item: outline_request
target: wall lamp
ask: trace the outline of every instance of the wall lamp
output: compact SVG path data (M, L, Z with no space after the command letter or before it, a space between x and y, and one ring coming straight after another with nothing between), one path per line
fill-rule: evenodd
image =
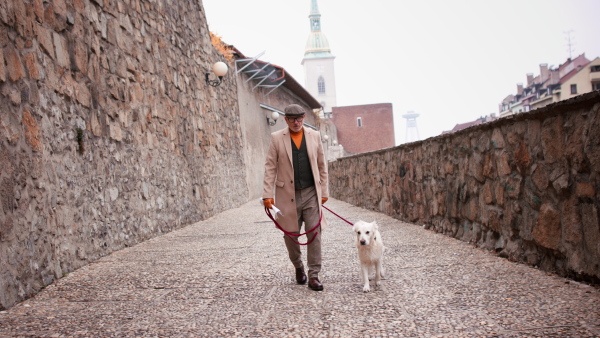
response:
M275 112L272 112L270 118L268 117L270 116L266 116L267 122L269 126L274 126L276 123L278 119L279 115L279 113Z
M218 80L211 80L209 79L210 73L206 73L206 84L207 84L213 87L216 87L220 85L225 74L227 73L228 69L227 65L223 62L220 62L220 61L215 63L212 67L212 71L218 78Z
M326 143L328 141L329 137L328 135L323 135L322 140L323 143Z

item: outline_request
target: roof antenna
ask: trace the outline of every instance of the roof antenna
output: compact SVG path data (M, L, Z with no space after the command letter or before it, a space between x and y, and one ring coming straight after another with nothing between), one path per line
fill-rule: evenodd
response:
M569 55L569 59L572 59L572 53L573 53L575 49L574 48L575 43L574 40L575 40L574 37L571 36L571 33L574 33L574 30L569 30L569 31L562 32L568 36L566 36L567 44L567 51Z

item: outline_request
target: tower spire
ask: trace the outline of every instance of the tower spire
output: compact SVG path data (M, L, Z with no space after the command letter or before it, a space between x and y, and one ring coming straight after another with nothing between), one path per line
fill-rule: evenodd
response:
M332 107L336 107L336 98L334 68L333 64L335 57L331 54L331 50L327 39L321 28L320 14L316 0L311 0L311 8L309 16L311 30L305 46L304 55L302 62L305 72L305 86L310 94L320 102L324 113L332 113Z
M321 29L320 13L318 9L317 0L311 0L311 10L309 16L311 32L307 41L305 48L305 58L321 57L326 56L332 56L328 41Z
M321 16L318 9L317 0L312 0L311 5L311 11L309 16L311 28L311 31L315 32L316 31L320 31L321 29L320 20L320 16Z

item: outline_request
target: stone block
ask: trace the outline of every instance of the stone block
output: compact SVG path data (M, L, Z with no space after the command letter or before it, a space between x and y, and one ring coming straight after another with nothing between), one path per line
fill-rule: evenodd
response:
M516 164L519 169L521 175L525 175L530 164L531 158L524 140L522 140L519 145L519 147L515 153L515 158Z
M22 122L26 129L25 133L26 139L34 151L42 151L42 144L40 140L40 129L35 119L28 110L24 110L23 115Z
M497 163L497 171L500 176L505 176L510 175L512 171L509 162L509 156L506 152L502 152L498 158Z
M581 197L594 197L596 193L594 185L590 182L576 182L576 196Z
M64 0L52 0L54 12L57 15L63 18L66 18L67 14L67 8L66 4Z
M568 174L564 174L560 176L555 180L552 183L554 190L559 194L563 194L567 192L569 188L569 176Z
M473 177L479 182L482 183L485 181L484 172L484 165L483 156L479 153L475 152L477 153L473 153L473 155L469 160L469 174Z
M0 48L0 81L4 82L7 80L6 73L5 62L4 57L3 50L4 49Z
M506 142L505 142L503 134L500 128L495 128L493 131L491 141L493 148L502 149L506 146Z
M579 245L581 243L583 234L582 231L582 224L580 215L578 202L576 197L572 197L562 203L561 208L562 235L565 242L575 245Z
M25 55L25 65L27 69L28 73L30 79L38 80L42 78L43 74L41 72L40 66L37 59L37 55L34 51Z
M495 186L494 193L496 204L500 206L503 206L505 202L505 191L504 186L501 185L503 184L496 184Z
M9 89L8 97L13 106L17 106L21 104L21 95L19 91L15 89Z
M109 126L109 137L114 140L119 142L123 140L122 130L119 123L111 123Z
M483 192L482 192L484 199L485 203L489 205L490 204L492 204L493 200L492 186L490 181L486 181L486 182L483 187Z
M91 114L90 123L90 128L94 136L98 137L102 135L102 127L100 124L96 113L92 113L94 114Z
M89 108L91 105L91 94L89 89L85 82L78 82L80 83L75 83L75 93L77 101L85 107Z
M130 34L134 33L133 32L133 27L130 18L127 14L121 13L119 15L119 25L124 29Z
M491 178L495 178L496 174L494 165L493 156L489 152L485 154L485 156L483 168L483 175L486 177Z
M53 62L48 62L45 67L45 72L46 76L45 80L45 84L50 88L57 92L61 92L62 88L60 81L60 75L59 75L55 66Z
M522 182L522 178L520 176L514 175L507 179L505 184L505 188L509 197L513 199L517 199L520 195Z
M53 33L53 39L55 50L56 57L56 61L58 65L67 69L70 69L70 59L67 41L63 36L57 33Z
M55 19L55 14L53 6L53 4L49 2L46 2L45 6L44 15L44 22L50 27L55 27L56 20Z
M85 75L87 75L88 67L88 60L87 45L80 41L76 39L71 42L72 57L74 69L80 72Z
M575 115L568 120L568 127L570 132L566 133L567 141L566 139L565 152L566 156L569 160L571 168L577 171L586 171L588 166L585 159L584 148L584 144L588 137L586 118L580 115Z
M548 177L547 176L545 167L541 165L537 165L532 167L533 172L531 177L533 182L538 190L543 191L548 187L549 181Z
M75 99L76 88L77 84L73 78L71 73L69 72L65 72L62 77L61 79L62 85L60 88L60 93L64 94L68 96L73 99Z
M563 120L559 115L558 117L550 118L544 121L541 134L542 147L545 160L549 163L553 163L564 158L564 144L563 125L562 127Z
M445 174L448 175L452 175L454 174L455 170L453 163L450 161L445 161L444 167L445 169ZM202 120L200 118L199 123L199 129L201 129Z
M596 114L595 118L591 119L589 129L595 131L587 134L587 141L585 144L584 152L590 164L590 170L597 173L600 172L600 151L597 150L600 149L600 130L600 118L597 116L600 115L600 106L596 110Z
M15 82L25 77L25 70L21 61L21 59L17 50L11 47L5 49L5 53L4 58L6 63L6 67L8 71L8 77L11 81Z
M15 24L14 26L18 34L26 40L30 40L33 36L33 26L34 16L32 11L29 11L29 16L25 1L14 1L13 5Z
M586 203L580 205L580 207L585 247L589 253L591 260L597 263L600 258L600 221L598 215L598 209L594 204Z
M35 15L36 21L41 22L45 21L44 20L44 0L34 0L32 1L33 5L33 11Z
M562 237L561 218L559 213L554 206L547 203L541 206L540 211L540 215L533 228L532 235L536 243L546 248L557 250Z
M36 31L37 37L36 35L37 40L43 51L53 59L55 59L54 47L53 42L52 31L48 29L41 25L36 25Z

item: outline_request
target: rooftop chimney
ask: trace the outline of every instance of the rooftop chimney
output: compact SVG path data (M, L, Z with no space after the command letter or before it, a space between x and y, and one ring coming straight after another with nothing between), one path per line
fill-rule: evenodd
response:
M558 84L560 80L560 74L558 69L554 69L550 71L551 83L554 84Z
M540 64L540 82L543 83L547 80L549 79L549 75L548 64L546 63L542 63L544 64Z
M517 86L517 95L518 95L522 96L523 94L523 85L522 83L518 83Z
M534 78L533 73L528 73L526 74L527 78L527 87L530 87L533 83Z

